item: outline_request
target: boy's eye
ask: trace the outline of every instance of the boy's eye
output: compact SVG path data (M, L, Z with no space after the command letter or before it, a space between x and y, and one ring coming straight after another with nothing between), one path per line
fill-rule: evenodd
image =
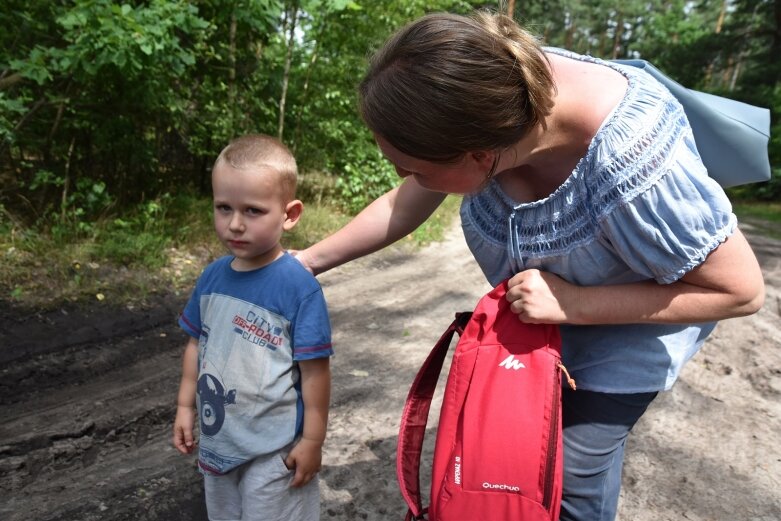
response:
M230 206L229 206L225 204L219 204L215 206L216 209L221 212L227 212L231 210Z
M251 208L247 208L246 212L251 215L259 215L263 213L263 212L261 209L250 207Z

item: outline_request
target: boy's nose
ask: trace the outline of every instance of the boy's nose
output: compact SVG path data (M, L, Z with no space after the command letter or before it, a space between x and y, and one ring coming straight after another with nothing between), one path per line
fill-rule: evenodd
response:
M232 216L229 225L229 229L232 231L243 231L244 225L240 215L237 213Z

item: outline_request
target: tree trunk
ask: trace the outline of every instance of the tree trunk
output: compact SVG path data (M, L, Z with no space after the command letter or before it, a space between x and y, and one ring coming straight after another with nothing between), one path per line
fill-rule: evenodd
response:
M292 146L294 154L301 139L301 126L303 107L305 107L308 100L309 84L318 56L319 44L325 29L327 22L324 18L319 27L311 57L305 76L300 103L301 110L298 111L296 122L296 126L294 134L294 140Z
M297 1L292 4L291 11L290 22L287 28L288 38L288 44L282 81L282 90L280 98L279 106L278 139L282 142L284 129L285 108L293 50L295 41L294 39L297 18L298 4Z
M76 136L74 135L69 146L66 161L64 175L63 187L61 195L61 217L63 221L65 221L67 210L67 201L69 193L71 174L70 176L71 165L75 144Z
M714 29L715 34L720 34L721 30L722 30L726 15L729 0L723 0L720 12L716 23L715 30ZM713 73L714 63L712 60L708 65L705 75L704 82L705 85L711 85L711 81Z
M237 20L234 8L231 18L229 32L229 70L228 93L230 109L230 128L236 128L236 115L237 111L236 102L236 42Z

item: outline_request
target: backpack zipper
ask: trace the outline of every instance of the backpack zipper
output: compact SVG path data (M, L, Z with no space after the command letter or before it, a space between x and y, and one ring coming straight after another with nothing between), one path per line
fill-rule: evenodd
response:
M552 410L549 425L549 429L548 444L546 454L544 480L543 501L542 505L546 510L550 510L552 499L556 463L555 458L558 439L557 435L560 410L560 394L559 365L554 367Z
M556 461L555 457L558 443L558 425L560 420L561 396L561 388L560 371L563 372L570 387L575 391L576 387L575 380L571 377L566 368L560 360L555 364L553 383L554 388L551 419L549 426L548 446L546 456L544 482L543 506L546 510L550 510L552 499L555 476Z

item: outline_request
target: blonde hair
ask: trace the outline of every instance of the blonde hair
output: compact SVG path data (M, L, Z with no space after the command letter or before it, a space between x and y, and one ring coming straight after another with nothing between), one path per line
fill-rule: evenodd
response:
M505 15L479 11L470 16L440 13L426 15L397 31L370 60L369 69L359 88L360 113L368 127L402 152L420 159L437 162L455 161L465 153L480 150L501 150L514 144L551 112L555 88L546 57L538 40Z
M298 172L295 158L287 147L277 139L267 135L259 134L250 134L233 139L221 152L215 162L215 167L222 162L236 169L259 168L270 169L277 173L280 180L281 192L288 202L295 198Z

